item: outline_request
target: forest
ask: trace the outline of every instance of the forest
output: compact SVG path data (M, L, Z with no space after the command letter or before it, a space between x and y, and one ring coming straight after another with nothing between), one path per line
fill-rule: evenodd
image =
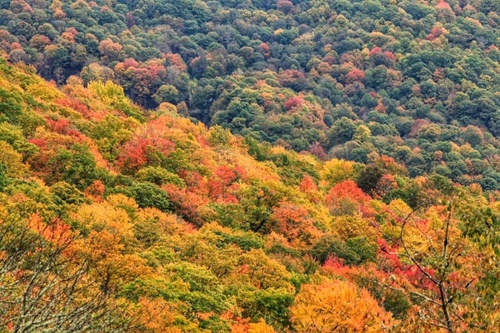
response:
M92 1L0 0L0 46L11 62L32 65L42 77L63 86L72 75L80 76L84 83L109 80L123 87L126 96L147 109L153 109L163 102L175 104L181 114L209 125L219 125L237 134L298 151L308 151L322 159L337 158L362 163L370 163L370 153L389 156L406 167L411 177L438 174L463 185L478 183L486 190L500 190L499 136L500 132L500 39L500 3L496 0L281 0L226 1L212 0L104 0Z
M483 190L478 183L463 187L441 175L410 177L406 168L390 156L372 154L367 164L334 158L324 162L314 155L234 135L218 124L209 128L179 115L173 103L162 103L157 110L146 112L127 98L123 88L111 82L91 82L85 88L83 80L73 76L60 88L36 75L36 68L24 65L13 66L1 59L0 72L0 332L143 332L147 333L214 332L241 333L302 332L495 332L500 318L500 192Z
M192 0L0 0L0 333L337 333L470 333L499 331L500 313L500 2L493 0L250 0L246 1Z

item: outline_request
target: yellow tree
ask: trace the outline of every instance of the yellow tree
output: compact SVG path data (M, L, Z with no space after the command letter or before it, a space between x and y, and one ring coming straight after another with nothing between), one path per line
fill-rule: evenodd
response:
M356 285L348 281L334 280L325 281L318 285L303 285L291 309L293 326L297 332L308 333L317 333L336 332L355 333L359 332L368 333L374 333L383 332L392 326L392 320L391 315L380 308L376 301L366 289L359 289Z
M255 323L251 323L250 324L249 319L239 319L236 323L231 326L231 333L275 333L275 331L272 327L265 323L264 319L260 319L259 322Z

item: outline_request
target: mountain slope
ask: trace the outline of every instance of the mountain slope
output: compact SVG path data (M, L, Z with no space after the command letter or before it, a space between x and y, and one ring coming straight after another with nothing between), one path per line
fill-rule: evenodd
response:
M471 332L492 330L498 318L498 219L500 209L493 192L487 200L478 185L467 188L455 185L442 176L407 178L405 168L385 155L367 165L334 159L323 163L310 154L301 154L234 136L218 125L209 129L177 115L175 106L165 103L156 112L147 112L130 102L119 85L95 82L84 88L80 80L73 78L60 90L36 76L32 67L14 67L0 59L0 328L7 332L55 331L104 332L319 332L318 319L329 329L341 328L354 332L414 331L439 328ZM331 304L325 313L324 304Z
M342 158L369 164L374 152L392 157L406 166L411 176L438 174L465 185L479 182L487 191L500 189L498 125L500 117L499 109L500 13L495 0L445 0L261 1L177 1L163 0L141 1L0 1L0 47L8 54L11 61L34 65L43 77L63 85L70 76L77 75L85 82L112 80L123 87L125 94L141 105L155 109L162 101L176 104L181 114L202 120L206 124L219 124L235 133L300 151L307 150L323 158Z

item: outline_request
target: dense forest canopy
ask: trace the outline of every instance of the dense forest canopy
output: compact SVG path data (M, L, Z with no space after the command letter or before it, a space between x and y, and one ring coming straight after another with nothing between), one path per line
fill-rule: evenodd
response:
M498 331L500 319L500 4L499 0L382 0L242 1L166 0L92 1L0 0L0 333L104 333L288 333L361 332L473 333Z
M85 88L83 80L73 76L60 89L35 75L34 67L12 66L0 58L0 332L218 333L327 332L493 332L498 328L500 296L500 192L484 192L478 183L465 188L436 173L428 177L409 178L406 168L387 155L373 155L368 165L336 158L323 162L312 154L296 152L234 135L219 125L208 128L178 115L175 105L163 102L157 111L147 112L127 99L123 88L111 82L92 81Z
M10 62L34 65L42 77L62 85L74 74L86 83L110 80L122 86L126 95L141 105L153 109L163 102L174 104L181 114L199 119L206 124L219 124L235 133L301 151L309 151L322 158L342 158L363 163L372 162L373 154L390 156L406 166L411 176L438 174L465 185L479 182L487 190L500 189L500 144L496 137L500 134L500 27L500 4L494 0L434 0L246 1L158 0L136 1L84 1L2 0L0 4L0 46L9 56Z

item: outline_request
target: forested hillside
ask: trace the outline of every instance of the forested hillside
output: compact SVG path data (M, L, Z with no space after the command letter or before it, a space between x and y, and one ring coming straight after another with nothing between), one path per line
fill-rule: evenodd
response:
M142 106L153 109L163 102L176 104L180 114L200 119L206 124L219 124L237 134L301 151L306 150L325 160L334 157L369 164L382 155L390 156L405 166L412 177L439 174L464 185L478 183L486 190L500 189L500 161L498 136L500 132L500 2L496 0L277 0L230 1L176 0L82 1L0 0L0 46L9 56L10 62L32 64L42 77L63 85L71 75L78 75L85 83L110 80L122 86L126 95Z
M500 323L500 0L211 0L52 0L0 0L0 333L120 333L356 333L411 332L422 333L497 332Z
M60 89L35 75L34 67L10 66L3 58L0 62L0 332L121 332L170 333L375 332L496 332L500 317L500 204L498 192L483 192L479 184L463 187L438 174L427 177L410 178L404 166L388 156L373 154L368 165L334 158L322 163L315 155L299 153L233 135L221 126L206 127L179 116L175 105L163 102L157 111L147 112L129 101L120 85L92 81L85 89L83 80L73 76Z

